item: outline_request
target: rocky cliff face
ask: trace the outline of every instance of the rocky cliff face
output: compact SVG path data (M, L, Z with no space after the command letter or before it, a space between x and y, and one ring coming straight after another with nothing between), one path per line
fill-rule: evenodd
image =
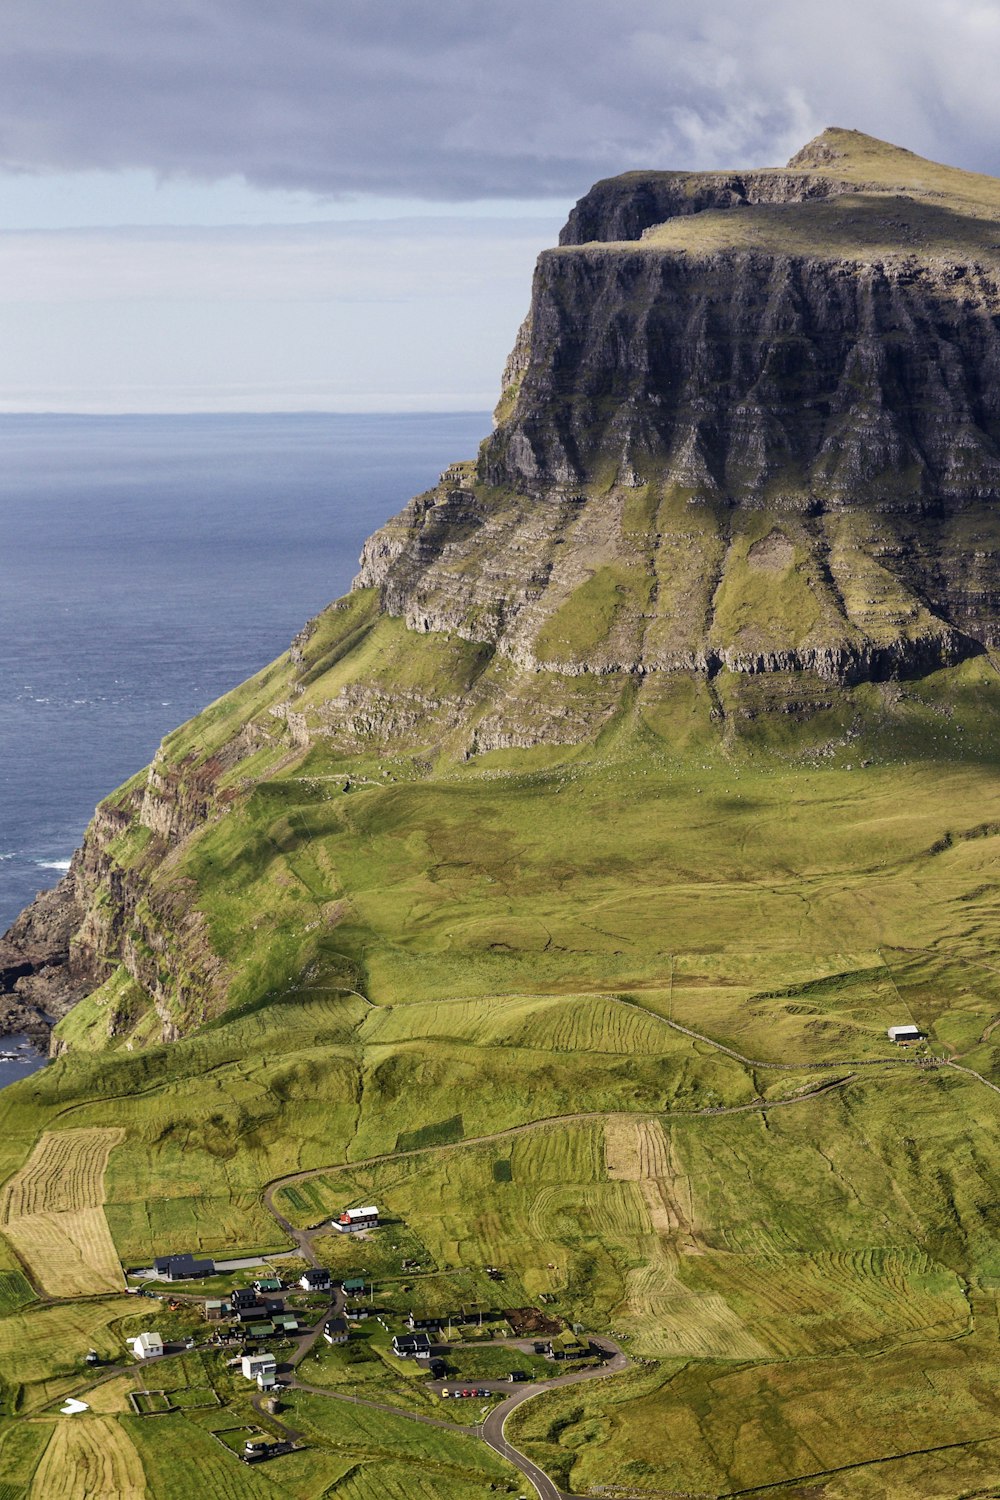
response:
M457 467L368 543L357 583L378 589L384 607L416 630L449 630L493 646L522 666L566 672L810 670L844 682L921 673L994 645L1000 630L995 507L1000 489L1000 282L998 205L956 173L961 194L891 182L890 168L919 179L919 159L886 147L888 167L867 138L835 131L800 154L815 170L723 175L634 174L599 185L574 209L560 248L540 256L530 312L508 365L497 424L474 469Z
M109 1003L108 1035L121 1035L131 1004L148 1018L144 1039L169 1038L224 1010L234 980L213 939L184 858L204 830L243 808L269 777L325 746L352 779L390 775L378 758L406 756L410 776L497 750L592 741L629 704L669 736L673 685L711 703L711 717L827 713L856 684L919 676L996 647L1000 630L1000 182L954 172L851 132L829 131L780 170L743 173L635 173L597 185L575 208L558 247L539 258L530 310L508 361L495 429L474 461L457 463L366 543L354 592L306 627L272 669L169 739L147 773L102 806L66 881L36 902L0 942L0 992L14 1021L64 1008L111 973L128 975L129 1001ZM270 974L268 940L262 932L249 967ZM307 929L343 916L338 904Z

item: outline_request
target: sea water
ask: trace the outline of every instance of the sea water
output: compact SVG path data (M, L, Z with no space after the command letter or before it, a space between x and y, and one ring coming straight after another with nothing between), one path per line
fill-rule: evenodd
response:
M39 890L59 880L98 800L149 761L163 735L286 649L301 624L348 588L364 538L455 460L472 456L490 426L487 414L116 417L0 416L0 932ZM19 1062L0 1067L0 1083L23 1072Z

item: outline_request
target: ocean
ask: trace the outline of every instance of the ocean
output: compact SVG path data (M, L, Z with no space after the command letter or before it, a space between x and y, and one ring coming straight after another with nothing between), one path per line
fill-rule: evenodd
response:
M453 461L472 456L491 425L488 414L102 417L0 415L0 932L40 889L58 881L98 801L149 760L163 735L282 652L302 623L348 588L364 538Z

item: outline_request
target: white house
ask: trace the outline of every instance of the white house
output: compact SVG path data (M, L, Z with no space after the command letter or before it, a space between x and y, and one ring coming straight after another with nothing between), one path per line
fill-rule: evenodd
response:
M378 1227L379 1219L377 1206L370 1205L363 1207L347 1210L331 1221L334 1228L343 1233L349 1233L371 1228Z
M321 1267L313 1267L307 1269L299 1279L299 1284L302 1289L308 1291L322 1291L329 1290L331 1286L331 1275L328 1269Z
M136 1358L146 1358L163 1355L164 1349L162 1336L157 1332L143 1332L133 1340L133 1352Z
M264 1352L242 1355L241 1366L243 1376L249 1380L256 1380L260 1389L264 1390L273 1388L276 1380L276 1360L272 1354Z
M897 1043L919 1040L921 1036L919 1028L912 1024L890 1026L887 1033L890 1040Z

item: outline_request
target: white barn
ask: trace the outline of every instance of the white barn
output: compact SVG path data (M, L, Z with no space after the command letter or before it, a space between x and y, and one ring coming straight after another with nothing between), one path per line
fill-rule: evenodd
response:
M888 1038L895 1043L919 1040L921 1036L919 1028L912 1024L892 1026L888 1028Z
M143 1332L134 1339L133 1346L133 1352L136 1358L148 1358L162 1355L164 1351L162 1336L157 1332Z

